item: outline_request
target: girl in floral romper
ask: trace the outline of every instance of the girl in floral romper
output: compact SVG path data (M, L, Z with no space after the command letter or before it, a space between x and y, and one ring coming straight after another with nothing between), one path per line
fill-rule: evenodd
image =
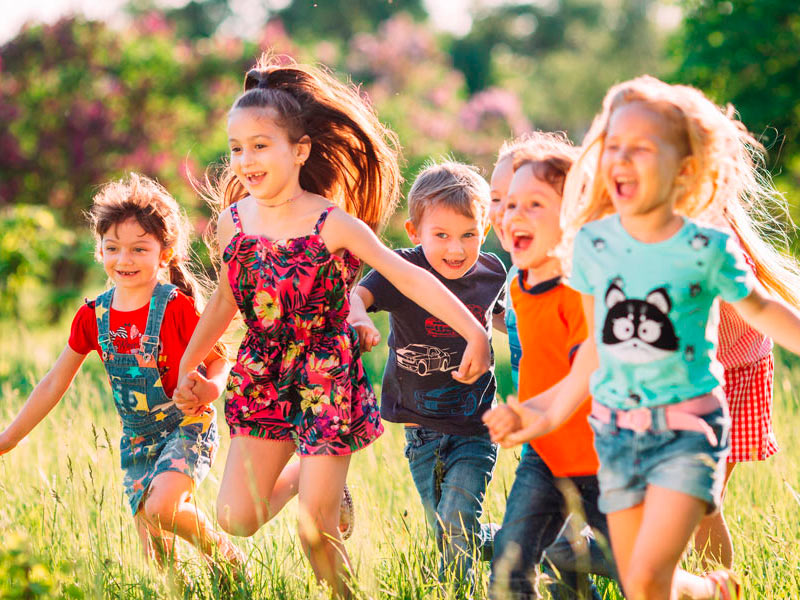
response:
M113 400L121 420L120 456L125 493L147 556L162 563L173 553L174 533L195 545L208 556L216 553L239 565L241 556L224 534L218 532L193 499L194 487L207 475L218 446L216 414L210 403L220 395L227 371L226 361L212 348L204 357L204 375L197 373L186 387L207 403L203 411L187 416L177 406L182 400L175 392L180 356L198 320L195 303L201 287L186 266L189 227L176 202L158 183L132 173L127 179L108 183L95 197L89 214L98 245L97 254L114 286L80 308L73 321L69 341L51 370L32 392L16 419L0 435L0 455L10 450L36 426L63 396L89 352L96 351L101 357L109 378Z
M244 94L236 100L228 118L230 170L221 186L217 232L222 261L219 285L202 316L181 363L181 381L185 381L239 311L248 327L227 387L226 414L232 439L217 505L218 520L225 531L249 537L278 512L297 488L300 506L300 539L318 579L327 581L338 595L346 593L342 573L349 560L338 531L340 504L351 454L373 442L383 432L376 400L361 363L357 336L346 320L349 310L348 289L363 259L383 274L401 291L454 328L469 341L455 378L470 383L489 368L489 348L486 333L469 311L429 273L410 264L381 244L374 232L390 216L398 196L399 178L395 136L381 125L371 108L352 86L344 85L322 70L295 64L281 65L264 62L246 74ZM283 470L293 453L300 455L299 468Z

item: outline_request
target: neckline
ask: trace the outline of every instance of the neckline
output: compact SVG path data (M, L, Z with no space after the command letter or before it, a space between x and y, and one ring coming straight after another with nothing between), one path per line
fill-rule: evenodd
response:
M655 248L662 246L666 246L673 243L681 238L687 229L691 221L686 216L680 215L682 222L681 226L677 231L667 238L656 242L646 242L639 240L630 234L622 224L618 213L613 216L615 224L625 238L629 241L639 246Z
M552 290L559 286L561 282L562 276L560 275L550 279L542 281L530 287L526 287L524 272L521 268L517 274L518 283L521 290L525 293L533 295L540 295Z

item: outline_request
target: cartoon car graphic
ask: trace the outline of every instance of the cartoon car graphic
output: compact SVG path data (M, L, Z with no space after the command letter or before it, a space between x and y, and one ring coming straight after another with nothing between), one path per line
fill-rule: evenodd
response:
M425 330L428 335L434 337L457 337L460 335L438 318L432 316L425 319ZM479 305L469 304L467 307L477 320L486 326L486 318L485 309Z
M419 390L414 393L416 410L420 415L438 417L449 415L470 416L476 413L479 401L477 389L467 389L463 386L453 386L434 390L426 391Z
M414 372L421 376L425 376L433 371L440 371L445 372L458 366L453 364L453 355L450 353L437 347L421 344L411 344L402 348L396 349L396 361L398 366L406 370Z

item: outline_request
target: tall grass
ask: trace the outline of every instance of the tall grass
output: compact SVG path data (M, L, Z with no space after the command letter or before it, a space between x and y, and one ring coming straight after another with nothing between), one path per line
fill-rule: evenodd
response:
M184 544L180 549L190 586L177 584L173 575L161 572L145 562L124 497L117 444L120 428L99 358L90 356L64 400L20 446L0 459L0 598L17 593L8 575L11 562L26 560L22 576L45 581L30 596L139 599L192 597L205 598L227 597L284 599L328 597L316 583L296 537L296 501L252 537L236 542L250 556L252 582L223 591L208 575L196 552ZM348 481L356 504L356 530L347 547L353 561L357 598L433 599L455 597L455 585L438 583L435 546L426 532L424 516L403 455L402 428L387 423L387 432L380 441L354 456ZM736 570L743 575L745 598L800 598L800 506L800 450L793 442L793 432L800 424L800 404L792 389L800 383L800 366L789 364L780 354L776 376L775 425L784 450L768 462L741 465L735 470L724 508L735 539ZM14 417L35 383L45 374L66 341L67 323L47 330L28 331L5 321L0 339L0 428ZM484 519L500 523L518 452L502 451L486 501ZM221 422L223 446L210 475L199 488L197 503L211 515L228 446L227 429ZM366 359L374 383L378 384L385 354L378 353ZM501 376L508 372L504 338L496 343ZM482 598L489 572L484 564L478 569ZM620 598L614 588L603 586L607 598Z

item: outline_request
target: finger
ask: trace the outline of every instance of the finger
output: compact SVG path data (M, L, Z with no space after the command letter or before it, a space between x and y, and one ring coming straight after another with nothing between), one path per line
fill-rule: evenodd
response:
M538 428L535 424L525 428L521 429L506 436L506 440L512 443L512 445L516 445L528 442L537 437Z

